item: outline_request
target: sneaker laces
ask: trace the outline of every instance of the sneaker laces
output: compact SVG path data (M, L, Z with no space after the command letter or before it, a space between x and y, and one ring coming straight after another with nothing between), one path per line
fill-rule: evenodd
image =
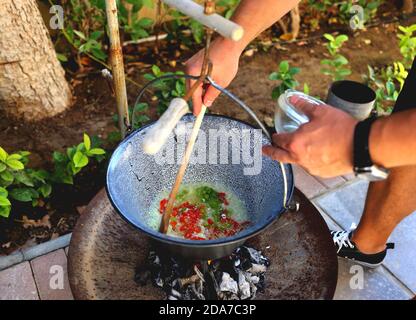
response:
M337 254L338 254L343 247L348 247L352 249L356 248L355 247L354 244L350 241L349 232L345 231L335 231L331 232L333 238L334 244L338 246Z

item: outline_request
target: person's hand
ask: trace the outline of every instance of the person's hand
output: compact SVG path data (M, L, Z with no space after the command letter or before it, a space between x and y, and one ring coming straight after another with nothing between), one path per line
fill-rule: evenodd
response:
M239 60L242 51L232 42L223 38L218 38L211 43L209 59L210 58L213 65L211 77L214 81L224 88L227 87L234 78L237 72ZM202 103L204 103L209 108L221 92L211 86L203 87L202 83L195 91L192 98L193 110L194 114L198 115L201 109ZM199 76L202 68L204 54L204 50L201 50L186 62L186 73L195 76ZM196 80L187 80L187 91L193 85Z
M263 146L263 153L275 160L286 163L298 164L304 168L310 173L322 177L333 177L351 172L353 168L353 142L354 128L358 121L348 114L336 108L326 105L314 106L302 99L293 96L291 101L296 107L307 115L310 121L292 133L274 134L272 138L273 140L273 146Z

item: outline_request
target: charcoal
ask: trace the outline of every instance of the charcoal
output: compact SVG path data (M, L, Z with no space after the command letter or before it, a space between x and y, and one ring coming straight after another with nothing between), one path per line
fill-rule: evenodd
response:
M261 279L257 276L250 276L250 279L253 284L258 284L260 280Z
M254 299L257 292L264 292L265 286L265 273L270 263L268 259L255 249L249 247L243 246L235 250L232 255L219 259L207 262L202 262L198 264L183 260L177 257L170 256L165 253L158 254L154 251L150 251L148 257L147 264L136 270L135 280L138 285L145 285L150 280L154 286L162 288L165 291L167 300L212 300L216 299L225 300L239 300Z
M236 281L226 272L223 272L222 277L220 284L220 290L224 292L229 292L237 294L238 292L238 285Z
M251 269L250 267L247 271L253 274L257 274L266 272L267 268L265 265L256 264L252 264Z
M181 293L176 290L172 288L170 297L177 299L175 300L181 299L182 296Z
M267 267L270 265L269 259L268 259L261 254L261 252L249 247L243 246L241 248L241 253L242 257L250 259L250 262L257 264L264 265Z
M219 294L219 299L222 300L239 300L239 299L238 295L230 292L221 292L220 296Z
M249 260L245 259L241 264L241 269L245 271L249 270L252 266L252 264Z
M219 287L218 282L215 275L213 270L209 270L206 276L205 275L206 285L205 289L206 295L206 299L209 300L218 300L220 291Z
M202 281L198 281L199 286L195 283L192 284L188 287L192 292L195 300L205 300L205 297L203 293L203 288Z
M251 294L251 291L250 284L246 279L246 278L245 274L241 271L240 270L238 284L240 295L240 299L243 300L250 298Z
M138 285L143 286L144 286L151 280L152 276L152 275L151 271L147 268L139 268L136 270L135 277L135 281Z
M263 275L259 275L259 280L257 284L256 285L258 289L259 292L264 293L265 287L265 276Z

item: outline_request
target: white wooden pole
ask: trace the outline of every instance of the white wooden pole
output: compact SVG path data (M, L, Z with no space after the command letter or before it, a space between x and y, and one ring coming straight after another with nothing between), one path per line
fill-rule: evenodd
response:
M220 34L224 37L231 39L235 41L239 41L244 35L244 31L242 27L235 23L225 18L218 14L214 14L206 15L204 12L204 7L198 4L191 0L161 0L165 3L170 6L175 8L182 13L196 20L207 27L215 31Z

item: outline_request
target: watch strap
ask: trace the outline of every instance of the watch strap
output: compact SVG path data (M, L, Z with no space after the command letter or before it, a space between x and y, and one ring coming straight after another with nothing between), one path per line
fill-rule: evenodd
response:
M377 120L377 117L373 115L366 119L358 123L355 128L354 137L354 149L353 153L354 161L354 168L362 168L371 167L373 164L370 153L369 146L369 139L370 135L371 127L375 120Z

